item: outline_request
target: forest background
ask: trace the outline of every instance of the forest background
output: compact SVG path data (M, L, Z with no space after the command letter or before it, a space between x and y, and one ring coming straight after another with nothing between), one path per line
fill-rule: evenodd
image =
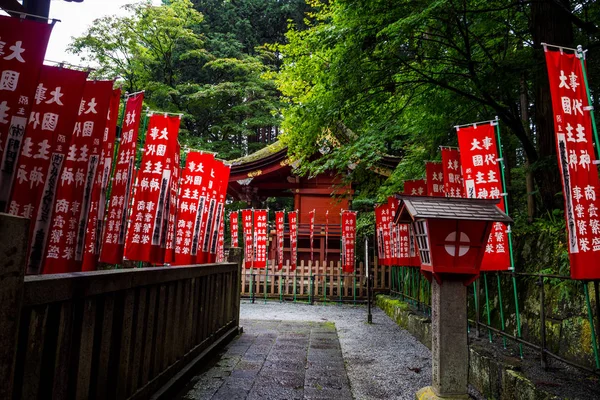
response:
M299 173L315 174L328 169L338 171L355 189L354 207L362 211L358 224L363 235L373 233L372 205L401 190L404 180L424 177L424 162L440 160L439 146L457 146L455 125L499 118L507 172L507 185L517 247L517 263L528 263L536 271L568 274L561 186L556 159L552 111L542 43L587 49L588 74L592 95L600 90L600 3L592 1L542 0L521 1L411 0L171 0L156 8L144 3L127 5L133 16L98 18L86 34L73 40L69 50L98 65L95 77L118 78L126 92L144 91L148 108L185 114L180 135L182 146L218 152L218 157L229 160L241 157L281 139L288 147L290 156L300 161ZM383 155L396 155L403 159L388 178L372 172ZM264 199L272 210L292 207L286 199ZM244 208L242 204L232 204L229 208Z

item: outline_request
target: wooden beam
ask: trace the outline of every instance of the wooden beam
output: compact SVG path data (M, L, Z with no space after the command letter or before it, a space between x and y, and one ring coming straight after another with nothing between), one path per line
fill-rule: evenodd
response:
M19 14L19 12L26 12L26 8L22 5L16 0L0 0L0 8L7 12L10 16L17 17ZM11 11L15 11L16 12L11 12Z

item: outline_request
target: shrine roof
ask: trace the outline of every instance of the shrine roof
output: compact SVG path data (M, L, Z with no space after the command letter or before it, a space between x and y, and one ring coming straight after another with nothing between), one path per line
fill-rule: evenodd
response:
M437 219L470 220L502 222L510 222L513 220L501 210L497 206L499 199L473 199L457 198L414 196L399 195L395 196L400 200L400 212L397 214L395 222L407 222L418 218Z

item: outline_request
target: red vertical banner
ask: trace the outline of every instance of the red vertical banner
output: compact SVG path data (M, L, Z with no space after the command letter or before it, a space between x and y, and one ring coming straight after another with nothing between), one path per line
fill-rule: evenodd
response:
M214 197L215 205L213 208L212 225L209 225L210 228L209 233L208 262L214 262L216 258L217 247L218 243L218 233L224 214L226 195L230 173L230 166L226 165L219 161L216 163L217 167L215 170L215 181L213 187L212 197ZM209 222L211 218L209 214Z
M288 213L289 228L290 246L290 264L292 272L296 270L297 264L297 248L298 230L298 226L297 211L293 211Z
M219 186L224 172L224 166L222 162L214 159L207 167L207 175L201 189L198 212L202 211L199 240L198 252L192 252L195 257L196 263L205 263L210 261L210 247L213 227L217 216L217 208Z
M254 255L253 225L253 210L247 209L242 211L242 226L244 237L244 265L247 270L253 267Z
M345 210L342 214L341 222L342 226L343 261L342 266L344 272L349 273L354 272L355 264L356 225L356 212Z
M426 174L427 196L439 197L443 197L444 195L443 167L441 163L435 162L426 162Z
M390 265L399 265L400 251L400 233L399 226L394 223L395 216L399 205L399 201L394 197L388 197L389 221L390 227L391 249L392 249L391 254L392 259Z
M0 211L6 211L7 205L17 170L17 163L35 94L47 45L53 24L36 22L22 18L0 16L0 167ZM48 112L45 121L40 121L49 126L55 125L58 121L58 115ZM60 100L60 91L56 95Z
M503 196L500 168L498 161L497 143L495 137L495 129L496 121L484 124L457 128L458 139L463 172L465 193L467 198L492 199L497 199ZM506 270L510 268L510 259L508 237L505 225L501 223L495 223L488 241L480 270L485 271ZM502 200L497 206L504 211L504 204Z
M170 184L170 193L168 207L168 220L166 228L166 241L164 244L164 251L163 262L166 264L171 264L175 259L175 249L176 237L175 233L176 229L176 222L178 206L178 196L181 179L181 160L180 156L181 152L181 147L178 141L173 153L174 159L172 167L172 178Z
M113 81L88 81L85 86L79 110L79 115L77 119L60 174L60 182L56 190L56 199L54 208L52 212L47 250L43 268L43 273L52 273L71 272L80 270L83 254L88 217L92 202L92 192L100 159L101 144L106 124L106 119L113 91Z
M23 216L30 219L36 217L51 161L51 154L56 151L56 144L59 134L63 142L71 136L79 108L80 101L88 74L84 72L49 66L42 66L38 88L38 93L34 97L30 116L18 159L15 179L13 185L8 210L10 214Z
M158 263L162 263L162 259L156 257L158 251L166 238L165 219L168 214L167 202L170 195L170 184L178 133L181 117L158 114L154 114L150 116L144 148L131 209L131 220L128 226L125 257L131 260Z
M230 213L229 217L230 221L231 248L232 247L239 247L239 232L238 211L235 211Z
M384 235L383 214L383 210L386 205L379 204L375 208L375 225L377 245L378 263L380 265L386 265L386 260L384 239Z
M313 210L309 212L309 225L310 245L310 260L313 261L314 259L314 231L315 215L315 211L313 208Z
M397 224L399 243L400 243L398 260L397 265L407 266L412 265L411 259L410 248L410 233L409 224Z
M408 195L421 196L425 196L427 193L427 185L425 180L422 179L418 180L408 180L404 182L404 194Z
M446 197L451 197L460 198L464 197L464 188L460 158L460 153L458 149L446 148L442 148L441 150L443 173L444 190Z
M106 199L114 152L113 146L116 138L117 121L120 103L121 89L114 89L112 95L109 108L107 114L106 123L103 134L102 147L94 185L92 190L90 210L87 222L82 268L82 271L96 270L100 249L102 228L105 214Z
M266 250L267 246L267 210L254 210L254 237L255 241L254 250L254 259L253 268L266 268L266 264L267 254Z
M545 52L552 99L558 162L561 174L565 204L565 217L568 234L571 275L573 279L595 280L600 278L600 219L597 213L600 207L598 170L595 164L596 158L594 151L591 118L591 108L588 100L581 61L577 56L584 56L565 51L556 51L546 48Z
M391 233L390 229L391 225L390 211L389 204L386 203L379 206L381 228L381 232L383 244L383 251L384 257L381 265L392 265L392 252Z
M143 103L144 92L127 96L124 112L121 134L111 185L111 196L107 206L106 222L103 230L99 262L118 264L123 261L123 257L129 209L131 200L134 178L136 147Z
M192 151L187 154L185 167L182 172L180 189L177 204L177 215L175 235L175 264L180 265L188 265L195 263L195 257L200 246L200 234L207 183L210 170L214 161L214 155Z
M224 256L224 219L221 219L221 221L219 229L219 234L217 252L216 262L220 263L225 261Z
M284 235L285 211L276 211L275 214L275 222L277 245L277 262L278 270L281 270L283 268L284 248Z

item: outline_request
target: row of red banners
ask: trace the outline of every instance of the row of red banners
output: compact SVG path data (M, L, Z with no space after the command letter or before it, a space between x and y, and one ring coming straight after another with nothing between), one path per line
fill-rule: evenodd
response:
M87 73L64 68L41 65L52 25L0 16L0 146L2 169L0 176L0 210L31 219L27 273L52 273L95 270L99 262L118 264L125 259L160 264L184 264L212 262L223 257L223 215L230 168L210 155L190 151L181 177L178 135L181 116L149 112L140 168L136 168L138 132L142 117L143 92L128 97L124 109L121 137L117 140L117 124L121 95L120 90L113 90L114 81L87 81Z
M239 247L239 234L238 230L239 218L241 212L242 230L244 241L244 268L267 268L267 244L268 210L260 210L246 209L239 211L232 212L229 217L230 221L231 247ZM342 233L341 237L342 247L342 267L344 272L353 272L354 268L356 233L356 213L345 209L342 213ZM284 237L285 211L275 211L276 264L279 271L283 268L284 260ZM290 270L295 271L297 264L298 216L297 211L288 212L290 247ZM311 251L311 259L313 254L312 246L314 235L314 211L310 211L311 225L310 233ZM327 247L328 233L328 227L326 223L325 234ZM328 222L328 213L326 213L326 222Z

